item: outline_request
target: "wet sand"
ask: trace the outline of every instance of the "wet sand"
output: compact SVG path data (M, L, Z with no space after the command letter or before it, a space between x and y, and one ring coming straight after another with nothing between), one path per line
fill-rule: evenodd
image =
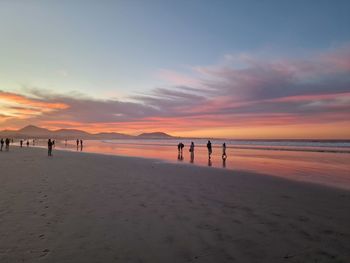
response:
M155 160L74 152L54 151L54 158L47 157L46 150L37 148L14 148L9 152L0 152L0 262L250 262L350 262L350 195L349 191L252 173L168 163Z

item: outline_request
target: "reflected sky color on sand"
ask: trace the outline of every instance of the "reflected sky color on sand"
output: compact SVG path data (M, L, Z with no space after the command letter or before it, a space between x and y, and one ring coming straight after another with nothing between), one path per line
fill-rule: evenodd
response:
M203 145L195 147L195 153L192 161L189 149L189 144L185 144L182 158L179 157L176 143L173 146L160 144L156 145L144 143L141 141L137 141L127 144L122 141L105 142L99 141L84 141L84 152L100 153L118 155L159 159L181 164L207 166L232 170L233 176L237 170L243 170L261 173L286 178L293 180L317 183L346 189L350 189L350 154L348 153L293 151L268 150L227 148L227 158L225 162L221 156L222 152L221 148L214 145L212 157L209 162L207 150ZM69 150L77 150L75 142L69 141L66 148L64 144L58 144L56 148L63 148Z

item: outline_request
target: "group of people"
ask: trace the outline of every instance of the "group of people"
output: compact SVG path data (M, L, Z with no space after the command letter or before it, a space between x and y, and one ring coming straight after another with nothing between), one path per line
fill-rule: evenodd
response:
M23 147L24 140L20 140L20 147ZM28 139L26 143L26 144L28 148L30 144ZM33 146L35 146L35 139L33 139L32 144L33 142Z
M0 144L1 144L0 151L3 151L4 143L5 145L5 150L8 151L9 151L9 148L11 140L8 138L5 139L5 140L2 138L1 137ZM13 143L13 140L12 141Z
M80 140L78 139L76 140L77 152L79 149L79 143L80 145L80 149L82 152L83 148L83 141L81 138Z
M178 158L179 160L183 160L183 152L184 144L181 142L180 142L177 147L178 147ZM207 145L206 144L208 151L208 158L209 162L211 160L212 150L212 144L210 140L208 140ZM193 162L194 158L194 149L195 147L194 142L191 142L191 144L189 150L191 157L191 162ZM226 149L226 143L223 143L222 148L222 158L224 162L227 158Z

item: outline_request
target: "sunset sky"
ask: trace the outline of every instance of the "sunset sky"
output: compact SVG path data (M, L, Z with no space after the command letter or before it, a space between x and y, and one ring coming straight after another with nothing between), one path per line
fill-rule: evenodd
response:
M0 0L0 129L16 129L31 124L51 129L75 128L93 132L113 131L134 134L144 132L161 131L180 136L238 138L305 138L350 139L350 1L297 0L293 1L205 1L201 0L179 1L134 0L126 1L66 1Z

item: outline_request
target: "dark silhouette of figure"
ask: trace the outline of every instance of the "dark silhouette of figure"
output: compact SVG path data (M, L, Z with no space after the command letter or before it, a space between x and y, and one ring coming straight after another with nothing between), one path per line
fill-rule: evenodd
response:
M50 138L48 141L48 156L52 156L53 140L52 142Z
M33 142L33 146L35 146L35 139L33 139L32 144Z
M210 160L211 159L212 149L212 145L209 139L207 144L208 154L208 159Z
M181 141L178 145L178 158L179 160L183 160L183 151L184 145Z
M1 146L0 151L4 151L3 150L4 141L2 137L0 142L1 144Z
M223 143L222 148L222 159L225 160L227 159L226 148L226 143Z
M26 143L27 147L29 147L29 143L30 145L29 141L28 139Z
M6 151L9 151L10 139L8 138L6 138L5 143L5 147Z
M22 149L23 145L23 140L20 140L20 146Z
M77 139L76 142L77 147L77 151L78 151L79 145L79 139Z
M83 140L80 140L80 149L82 152L83 148Z
M193 163L194 161L194 149L195 147L193 142L191 142L190 149L189 148L190 156L190 162Z
M181 141L180 145L180 149L181 153L182 156L183 152L184 145Z

